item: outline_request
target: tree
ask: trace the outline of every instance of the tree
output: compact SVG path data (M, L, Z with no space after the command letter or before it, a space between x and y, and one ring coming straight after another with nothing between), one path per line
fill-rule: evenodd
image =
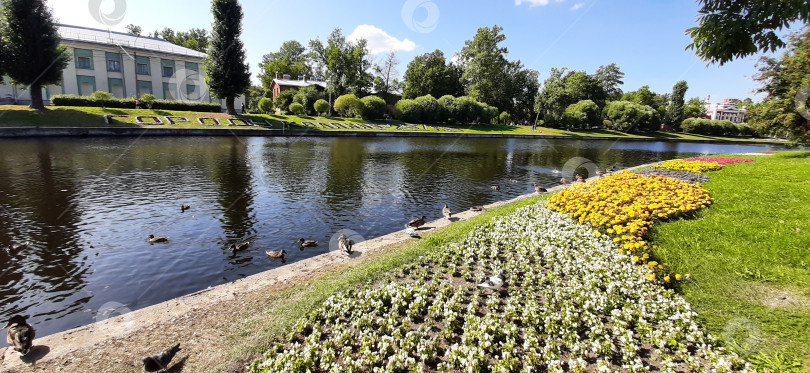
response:
M315 110L314 106L315 102L319 100L324 98L323 93L314 87L310 86L311 87L304 87L299 90L298 91L293 98L293 102L300 104L305 107L305 112L309 115L314 114Z
M366 119L373 120L382 118L386 111L387 106L386 102L382 98L375 96L367 96L361 99L363 104L362 106L363 110L361 116Z
M500 45L506 40L502 27L495 25L491 28L487 27L479 28L473 39L465 41L465 45L458 54L461 63L464 67L463 80L469 83L467 90L467 95L478 101L494 105L506 111L511 111L514 105L512 98L507 92L511 89L507 70L520 70L520 66L511 66L506 57L508 50Z
M261 98L258 103L258 109L262 112L266 114L270 114L274 112L274 107L273 100L269 98Z
M414 101L420 108L422 115L422 123L433 124L445 121L448 117L444 107L431 95L426 95L416 98Z
M790 40L790 48L779 58L763 58L758 66L759 73L753 78L761 84L759 92L768 94L763 102L748 108L748 122L760 133L783 137L797 143L810 144L810 114L807 103L810 92L810 38L810 27L806 27L802 32L791 35Z
M546 125L552 126L565 124L564 112L569 106L584 100L591 100L599 107L605 106L606 95L602 85L596 77L583 71L569 71L565 68L552 68L537 98L537 109L542 114Z
M304 106L298 103L294 103L290 105L289 110L293 113L298 116L305 114L305 110Z
M330 107L329 103L325 100L321 99L321 100L316 101L314 105L314 108L319 115L324 116L329 111Z
M683 111L684 118L703 118L707 115L706 107L702 100L698 96L690 99L684 106Z
M285 113L289 110L289 106L294 102L294 97L297 95L298 91L293 89L289 89L291 90L286 90L282 91L275 97L274 102L275 107Z
M313 60L320 65L320 69L325 69L330 92L336 95L342 95L348 92L361 95L366 92L373 82L373 77L369 72L371 63L368 57L367 41L363 38L355 42L347 41L340 28L336 28L330 35L325 45L318 39L310 41L310 49Z
M604 111L605 116L608 120L607 128L625 132L655 131L660 125L660 120L657 111L649 106L627 101L614 101L607 104Z
M390 51L385 57L380 64L374 65L374 87L376 94L383 98L388 102L393 102L395 96L393 93L402 90L403 84L396 78L399 76L399 72L397 68L400 63L398 59L395 51Z
M349 94L338 97L334 105L335 110L343 117L355 116L359 116L362 112L362 101L353 94Z
M42 94L42 85L57 84L62 80L62 72L70 61L70 56L66 54L66 48L60 45L60 38L57 32L57 27L49 8L44 0L2 0L0 14L0 38L3 48L0 54L0 65L7 75L16 83L28 86L32 100L30 108L40 110L44 110Z
M621 101L628 101L643 105L654 107L656 104L656 93L651 91L648 85L644 85L636 91L627 92L621 97Z
M302 76L312 76L312 70L310 66L309 56L305 47L297 41L291 40L283 43L278 52L265 54L259 64L260 73L259 76L265 89L269 89L272 82L276 75L282 76L287 74L293 77Z
M667 109L666 123L670 126L677 131L684 119L684 114L685 94L688 89L688 85L687 82L682 80L678 82L674 85L672 94L670 97L670 103Z
M500 124L504 124L506 125L511 124L512 120L511 116L507 111L506 113L505 111L501 113L499 117L499 122Z
M625 75L620 69L616 63L610 63L612 64L600 66L594 75L595 78L599 83L606 95L607 99L612 101L617 100L621 97L623 93L620 87L624 84L623 79Z
M590 100L583 100L566 108L564 116L566 124L570 128L588 128L597 127L602 124L600 110L597 104Z
M464 91L464 87L461 81L462 75L462 71L460 67L451 63L447 63L443 52L437 49L435 51L417 56L408 65L404 77L404 83L403 98L410 99L426 95L431 95L435 97L440 97L445 95L458 96L463 95Z
M142 33L142 28L139 26L132 24L130 24L126 26L126 31L130 34L137 36L140 36Z
M177 45L204 53L206 52L211 40L207 30L203 29L193 28L186 32L175 32L173 29L166 27L161 32L155 31L153 36L157 38L161 38L173 44Z
M246 53L241 39L243 12L238 0L212 0L212 9L214 20L212 38L208 56L205 61L206 77L206 82L209 88L217 97L225 99L227 112L232 115L236 114L234 103L235 97L243 94L250 85L250 77L249 66L246 62Z
M247 89L245 95L245 99L247 108L249 112L253 112L260 111L259 105L259 101L263 98L271 98L272 92L266 90L262 87L258 86L252 86Z
M787 27L791 22L798 21L804 23L810 22L810 7L805 0L783 0L773 1L751 0L697 0L703 6L699 11L697 27L690 28L685 32L694 40L687 48L695 50L697 55L705 61L722 65L736 58L740 58L766 51L772 52L787 45L775 32Z

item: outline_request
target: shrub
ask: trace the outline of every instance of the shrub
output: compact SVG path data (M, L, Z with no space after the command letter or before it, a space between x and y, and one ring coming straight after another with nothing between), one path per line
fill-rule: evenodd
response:
M499 120L501 124L510 124L512 120L511 115L505 111L501 113L499 117Z
M363 106L362 117L365 119L374 120L382 118L385 113L386 113L387 107L386 101L381 98L376 96L368 96L361 99Z
M289 106L294 102L294 98L298 91L292 89L290 90L281 91L275 98L274 103L275 108L279 109L283 114L287 114L289 111Z
M753 136L755 133L754 128L747 124L735 124L726 120L713 120L698 118L690 118L682 121L681 128L684 133L698 134L712 136Z
M258 106L260 111L264 113L269 114L273 112L274 110L274 103L272 99L268 98L263 98L259 100Z
M398 102L395 106L395 116L400 120L407 122L414 123L418 123L422 121L422 108L415 100L407 99L403 99Z
M602 122L599 107L591 100L583 100L571 105L565 109L564 116L564 121L568 127L579 128L585 128L598 127Z
M487 105L487 104L478 102L480 107L481 107L480 111L480 115L478 119L479 123L492 123L499 116L498 114L499 112L497 107Z
M482 115L483 109L476 100L468 96L461 96L454 101L457 109L456 118L460 123L468 124L477 122Z
M140 97L140 100L145 107L151 109L154 104L155 100L156 102L156 98L154 95L150 94L145 94Z
M316 112L321 115L324 116L329 112L330 106L328 102L322 99L316 101L313 106Z
M604 115L611 123L608 128L624 132L655 131L660 127L660 119L657 111L649 106L626 101L615 101L607 104L604 110Z
M324 98L324 94L313 87L304 87L299 90L293 98L293 102L300 104L304 106L306 114L309 115L315 114L316 111L314 107L315 102L319 100Z
M294 103L289 106L289 110L296 115L301 115L305 114L305 109L303 105L298 103Z
M334 109L343 117L355 117L362 113L362 101L353 94L347 94L337 98L334 105Z
M425 95L415 99L416 104L420 106L421 116L421 123L433 124L446 121L447 117L447 113L444 107L431 95Z
M117 108L130 109L135 108L135 98L100 100L94 100L86 96L64 95L54 95L51 101L54 106L85 107L96 107ZM220 103L211 103L188 101L155 100L146 101L142 95L141 100L145 102L151 102L151 109L160 110L192 111L199 112L221 112L222 110Z
M92 93L90 97L92 99L98 101L111 100L115 97L111 93L102 91L97 91L93 93Z

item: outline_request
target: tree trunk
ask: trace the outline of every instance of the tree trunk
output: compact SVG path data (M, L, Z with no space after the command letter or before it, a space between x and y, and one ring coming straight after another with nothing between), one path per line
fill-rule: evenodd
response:
M43 102L42 91L42 86L38 83L34 83L29 87L30 91L31 100L30 109L40 110L40 111L45 109Z
M228 114L232 115L236 115L235 104L234 105L235 99L234 97L227 97L226 100L226 109Z

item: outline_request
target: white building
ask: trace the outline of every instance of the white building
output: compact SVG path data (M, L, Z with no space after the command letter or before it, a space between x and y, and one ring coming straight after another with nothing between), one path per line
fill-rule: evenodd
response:
M87 96L96 91L108 92L119 98L140 96L144 94L152 94L158 99L211 102L219 102L224 108L224 100L212 99L205 84L203 65L204 53L175 45L163 39L68 25L59 25L58 31L71 59L64 72L61 84L43 87L43 98L48 105L53 95L66 94ZM30 94L25 87L10 85L10 79L5 79L5 84L0 85L0 103L30 104ZM235 105L238 109L245 101L243 96L236 99Z
M719 120L728 120L734 123L743 123L745 120L745 116L747 112L746 107L740 107L730 99L726 99L721 103L714 103L716 104L709 103L709 99L707 99L706 106L707 114L706 119Z

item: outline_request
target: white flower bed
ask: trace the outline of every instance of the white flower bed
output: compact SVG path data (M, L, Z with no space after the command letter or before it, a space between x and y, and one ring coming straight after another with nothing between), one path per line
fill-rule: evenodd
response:
M254 363L253 372L565 372L644 372L652 370L667 372L714 372L753 371L734 354L714 345L714 340L703 333L686 301L672 291L648 281L628 256L620 255L609 238L597 238L592 229L575 223L564 216L537 205L523 208L510 215L497 218L470 233L462 243L448 245L404 268L386 283L334 296L299 322L286 340L277 342L262 361ZM506 287L503 291L481 290L475 285L502 269L506 270Z

